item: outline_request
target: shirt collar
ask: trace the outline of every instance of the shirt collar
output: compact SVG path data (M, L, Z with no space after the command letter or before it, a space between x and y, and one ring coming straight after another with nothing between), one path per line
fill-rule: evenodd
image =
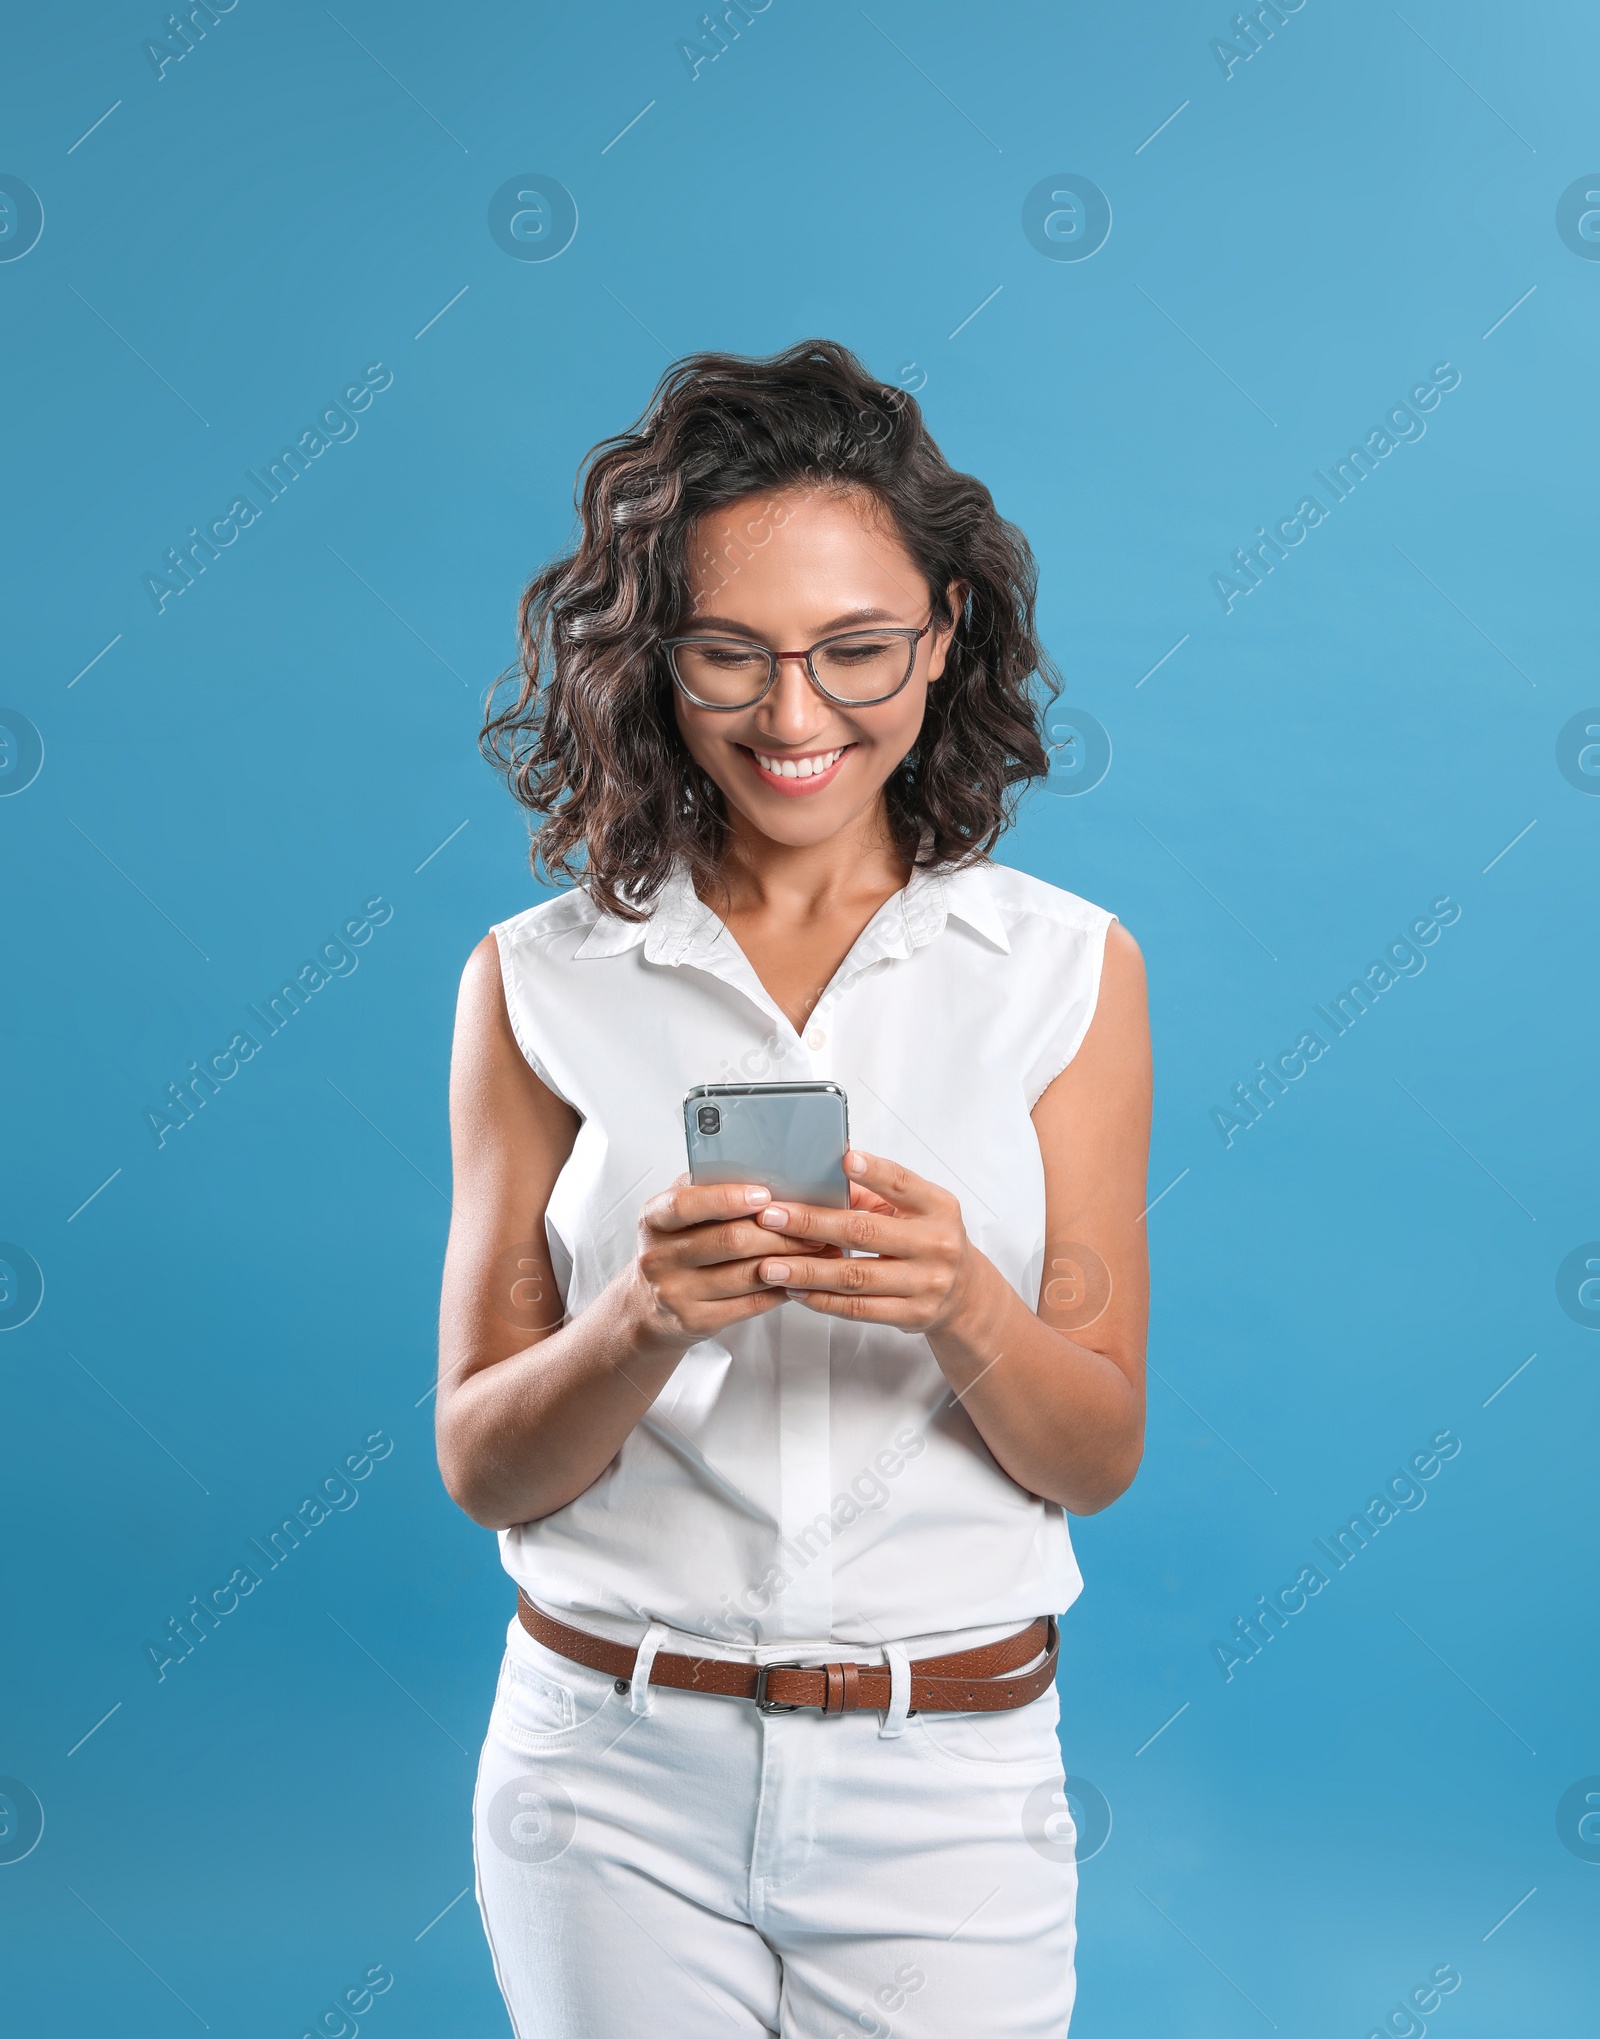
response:
M1008 934L995 897L990 864L983 862L945 871L943 878L945 893L945 910L950 917L957 918L1003 953L1011 953Z
M580 959L612 957L643 945L648 961L675 967L689 959L691 951L716 947L726 931L720 919L698 899L685 864L680 861L673 866L645 920L631 921L607 914L597 906L592 907L595 917L575 954Z
M644 937L645 956L649 961L673 967L694 961L728 938L724 922L696 895L686 862L676 861L656 900Z
M623 920L605 913L596 906L594 919L575 953L577 959L590 959L617 956L635 947L645 940L650 923Z

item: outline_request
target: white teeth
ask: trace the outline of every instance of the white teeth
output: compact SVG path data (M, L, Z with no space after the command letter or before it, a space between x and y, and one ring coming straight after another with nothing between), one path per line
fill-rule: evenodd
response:
M773 758L758 752L753 753L761 769L770 775L788 778L808 778L826 772L842 756L844 746L830 752L797 760Z

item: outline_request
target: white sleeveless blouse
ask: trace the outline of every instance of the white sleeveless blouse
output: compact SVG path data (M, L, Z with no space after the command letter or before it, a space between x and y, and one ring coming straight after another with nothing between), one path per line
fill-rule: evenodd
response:
M679 870L644 924L604 916L581 889L541 903L495 928L511 1027L533 1071L577 1112L582 1126L547 1207L546 1232L569 1315L582 1311L635 1254L638 1209L686 1169L682 1098L697 1083L827 1078L847 1092L851 1143L895 1160L958 1195L970 1238L1035 1309L1046 1249L1043 1168L1030 1108L1080 1047L1096 1005L1109 912L1013 869L987 864L918 873L866 926L798 1036L724 926ZM501 1532L502 1561L532 1601L584 1628L632 1643L652 1621L702 1641L708 1654L802 1655L837 1644L878 1653L886 1640L913 1645L912 1654L991 1638L1070 1604L1082 1587L1062 1509L1022 1490L997 1465L920 1334L830 1319L789 1303L692 1347L596 1483L553 1516Z

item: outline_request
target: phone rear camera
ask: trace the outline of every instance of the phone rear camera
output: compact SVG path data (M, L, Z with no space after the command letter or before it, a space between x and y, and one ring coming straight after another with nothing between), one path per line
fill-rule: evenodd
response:
M719 1133L721 1124L721 1115L719 1109L713 1105L706 1104L699 1107L697 1113L697 1124L699 1132L703 1135L711 1136Z

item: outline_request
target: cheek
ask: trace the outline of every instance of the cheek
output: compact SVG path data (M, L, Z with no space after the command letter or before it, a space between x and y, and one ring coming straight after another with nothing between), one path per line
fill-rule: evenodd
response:
M706 725L712 723L712 718L698 714L675 696L673 704L675 721L679 733L692 758L703 767L711 749L706 736L719 736L727 733L713 724L709 732Z
M914 684L902 698L891 704L892 717L880 731L874 732L874 740L886 750L901 758L914 747L921 733L926 713L928 688L926 684Z

